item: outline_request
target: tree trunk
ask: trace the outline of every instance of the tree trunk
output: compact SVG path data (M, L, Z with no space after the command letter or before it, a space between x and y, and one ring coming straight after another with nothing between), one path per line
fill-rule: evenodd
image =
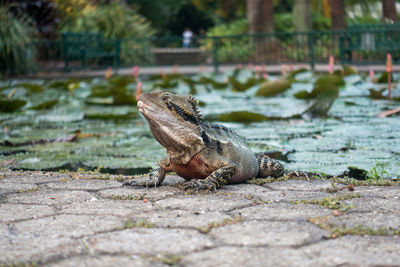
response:
M293 24L296 31L307 31L311 30L312 26L311 15L311 1L309 0L295 0L293 10Z
M331 28L335 30L345 29L346 28L345 15L345 11L344 0L330 0L331 12L331 20L332 24Z
M249 33L272 33L274 30L273 2L272 0L247 0L247 15L249 26Z
M398 20L398 16L397 16L395 0L382 0L383 18L385 20L389 20L393 22L399 21Z

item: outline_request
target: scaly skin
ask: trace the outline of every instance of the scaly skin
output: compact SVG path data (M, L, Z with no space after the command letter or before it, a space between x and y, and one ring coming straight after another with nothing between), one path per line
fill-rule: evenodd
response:
M159 167L152 172L147 179L134 179L123 184L130 186L157 186L162 183L167 172L174 172L188 181L182 186L186 190L216 190L226 184L242 183L255 177L264 178L269 176L276 177L283 175L285 169L279 162L262 153L254 154L243 139L230 129L222 125L203 121L199 112L197 101L191 96L184 96L166 92L142 93L137 104L139 110L148 121L152 132L157 141L167 149L168 158L159 161Z

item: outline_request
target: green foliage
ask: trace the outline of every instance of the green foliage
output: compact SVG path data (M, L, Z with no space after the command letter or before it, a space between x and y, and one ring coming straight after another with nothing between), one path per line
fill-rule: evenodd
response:
M368 172L367 176L367 180L381 180L387 178L388 178L389 173L385 170L384 165L381 163L376 163L376 165Z
M23 15L17 17L11 14L10 10L10 6L0 6L0 72L8 75L14 73L23 73L29 69L34 68L35 62L36 47L33 43L36 31L30 24L27 17Z
M312 18L313 30L321 31L326 30L330 30L331 28L331 22L329 18L325 17L322 13L318 12L312 12Z
M222 38L218 44L218 60L222 62L228 62L232 59L239 60L246 60L249 58L251 51L248 38L243 36L243 38L238 37L238 38ZM248 26L247 19L241 19L228 23L224 23L216 26L211 29L207 32L207 37L214 36L225 36L234 35L247 34ZM210 48L212 47L212 40L207 40L203 46Z
M279 14L274 14L275 31L282 32L294 31L292 13L283 13Z
M121 58L123 63L128 64L143 64L152 62L150 42L143 40L142 41L132 40L135 38L148 38L152 37L155 31L151 27L150 23L138 13L136 9L132 9L125 5L114 2L108 5L93 6L90 8L86 8L80 12L72 13L69 17L65 17L61 24L61 32L86 33L102 33L103 37L107 39L130 39L123 42L121 48Z

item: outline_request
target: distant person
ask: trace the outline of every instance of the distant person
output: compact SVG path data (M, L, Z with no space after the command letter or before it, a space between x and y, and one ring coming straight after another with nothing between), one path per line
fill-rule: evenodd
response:
M189 29L191 28L185 28L184 32L183 33L183 48L189 48L192 40L193 34L193 32Z

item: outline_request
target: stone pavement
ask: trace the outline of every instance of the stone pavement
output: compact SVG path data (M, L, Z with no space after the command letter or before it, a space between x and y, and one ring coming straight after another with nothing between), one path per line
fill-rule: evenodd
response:
M288 266L378 265L400 266L400 185L396 182L389 186L354 186L319 180L291 180L283 179L259 185L252 183L227 186L215 193L185 193L179 187L183 180L175 176L167 176L165 185L153 189L121 187L121 181L130 177L105 175L96 173L59 173L19 172L2 169L0 173L0 267L15 264L57 266Z

